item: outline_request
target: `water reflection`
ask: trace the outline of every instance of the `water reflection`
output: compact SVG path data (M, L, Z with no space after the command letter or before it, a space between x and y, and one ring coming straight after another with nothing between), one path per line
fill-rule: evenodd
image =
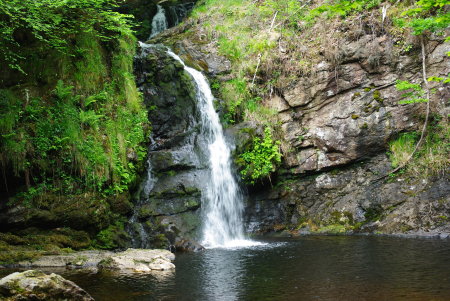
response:
M450 301L450 241L401 239L370 237L309 237L281 242L272 241L268 246L229 250L225 249L211 249L195 254L178 254L175 263L177 272L147 275L121 274L109 272L59 271L63 276L84 288L98 301L112 301L191 300L199 301L206 300L274 300L367 301L399 300L410 301L422 301L426 300L443 301ZM0 270L4 275L9 272Z
M203 257L203 264L202 268L204 272L201 287L203 291L203 295L207 296L206 300L238 300L239 287L242 281L245 276L244 261L242 257L243 253L236 250L228 250L226 261L223 255L224 250L208 250Z

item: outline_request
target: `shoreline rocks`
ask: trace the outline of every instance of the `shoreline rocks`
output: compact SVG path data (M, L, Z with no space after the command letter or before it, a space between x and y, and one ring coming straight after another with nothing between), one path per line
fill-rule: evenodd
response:
M171 270L175 269L175 265L171 262L175 259L175 255L169 251L160 249L129 249L125 251L116 253L109 251L84 251L61 255L48 255L32 260L19 262L13 266L17 268L55 268L59 267L72 268L97 268L117 270L129 272L143 273L147 272Z

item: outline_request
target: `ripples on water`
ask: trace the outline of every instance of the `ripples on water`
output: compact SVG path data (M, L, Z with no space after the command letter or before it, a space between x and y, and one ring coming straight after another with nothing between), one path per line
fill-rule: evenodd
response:
M406 239L375 237L306 237L299 239L266 241L260 245L245 248L211 249L195 254L178 254L175 263L177 272L157 273L150 275L134 275L107 273L96 274L82 271L59 271L65 277L74 281L89 292L98 301L185 300L326 300L361 301L404 300L413 301L432 300L439 301L450 300L450 241L426 239Z

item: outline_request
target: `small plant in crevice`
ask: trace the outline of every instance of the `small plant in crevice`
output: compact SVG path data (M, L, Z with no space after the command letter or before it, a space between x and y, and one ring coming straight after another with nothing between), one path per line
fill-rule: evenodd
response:
M410 133L402 133L397 139L390 142L389 145L390 153L389 151L389 156L393 169L404 164L408 161L409 156L412 152L419 136L415 131Z
M255 184L257 180L259 180L268 177L270 181L270 174L275 171L277 166L281 163L282 154L280 152L280 141L273 141L272 134L270 127L266 127L264 130L264 138L255 137L249 150L241 154L236 162L242 167L241 174L242 178L248 183Z
M427 128L427 134L424 138L421 146L411 159L411 162L403 172L403 175L422 177L426 177L431 175L442 174L450 167L450 163L447 156L450 152L450 127L447 120L443 117L437 114L432 114L430 118L430 123ZM389 156L392 166L396 167L404 165L414 148L420 136L417 132L401 133L396 140L389 142Z

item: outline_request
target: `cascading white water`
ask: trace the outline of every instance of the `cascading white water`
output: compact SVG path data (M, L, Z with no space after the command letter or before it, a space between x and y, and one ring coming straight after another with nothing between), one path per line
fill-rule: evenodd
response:
M149 38L152 38L162 32L168 28L168 24L165 12L165 10L162 6L158 5L157 6L157 12L152 21L152 30L151 34Z
M186 66L178 56L172 52L168 50L169 55L182 63L185 69L192 77L195 82L197 90L197 100L198 106L201 116L202 128L202 132L208 145L209 157L210 175L206 193L204 195L204 207L206 218L203 230L203 239L202 243L206 248L225 247L241 247L255 245L259 243L244 239L242 217L244 208L242 198L237 184L231 172L230 159L230 150L226 143L218 115L215 110L213 104L214 98L208 83L202 73L192 68Z

